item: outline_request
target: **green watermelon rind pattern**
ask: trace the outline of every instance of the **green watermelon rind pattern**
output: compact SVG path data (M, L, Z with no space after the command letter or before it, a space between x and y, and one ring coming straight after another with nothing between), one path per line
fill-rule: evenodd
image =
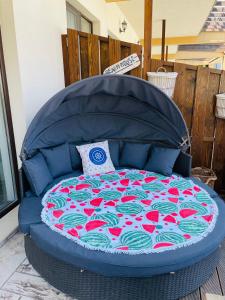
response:
M118 205L116 207L117 212L122 213L128 215L137 214L142 212L143 211L143 207L141 205L134 203L126 203Z
M100 176L101 181L102 180L109 181L115 181L120 179L119 175L115 174L104 174Z
M122 193L118 191L103 191L98 194L99 197L104 199L107 200L114 200L120 198L120 197Z
M69 194L69 195L72 200L76 201L80 201L89 200L91 198L92 194L90 192L82 191L74 191Z
M48 198L47 202L50 203L56 204L55 205L52 209L59 209L65 206L66 202L66 199L64 197L60 196L58 197L52 197Z
M197 194L196 197L197 200L202 203L205 202L203 203L211 204L212 202L209 196L204 192L201 192Z
M145 191L146 190L153 192L157 192L165 190L166 188L162 183L158 183L157 182L153 183L147 183L142 185L142 187Z
M177 188L182 191L183 190L184 190L188 189L192 187L191 183L187 180L177 180L170 183L171 188L172 187Z
M156 241L159 242L170 242L174 244L177 244L185 242L186 240L183 236L177 233L171 232L162 232L164 233L159 233L156 237Z
M89 179L85 180L81 183L90 184L92 188L97 188L101 186L101 181L96 179Z
M110 239L104 234L91 232L82 236L80 239L82 242L87 244L93 247L107 248L110 247L110 243L111 243Z
M130 173L124 176L126 177L124 178L132 180L133 181L143 180L144 179L144 175L139 173Z
M129 246L127 247L131 250L136 250L147 249L152 247L152 240L149 234L146 233L141 231L128 231L121 236L120 241L123 246Z
M78 180L73 178L74 179L70 179L67 181L62 182L61 185L63 187L75 186L80 182Z
M205 222L197 220L182 220L178 226L180 230L186 233L193 235L198 235L202 234L206 230L208 226Z
M65 215L60 218L59 221L60 224L64 224L64 227L67 228L72 228L76 226L85 224L87 220L87 217L81 214L77 213L71 213L66 215Z
M197 211L199 212L195 214L198 215L206 215L208 212L207 208L206 208L200 204L190 201L186 202L183 202L180 206L181 209L193 209Z
M101 220L106 222L108 223L103 226L105 227L114 227L119 223L119 219L116 214L108 212L108 213L94 215L91 219L94 220Z
M127 196L135 196L137 197L136 200L143 200L148 198L148 195L144 192L146 191L137 190L139 189L134 189L133 191L133 189L130 191L128 191L124 194Z
M178 207L173 203L167 202L163 203L165 202L157 202L151 205L152 210L158 210L160 213L165 214L169 214L175 212L179 211L178 210Z

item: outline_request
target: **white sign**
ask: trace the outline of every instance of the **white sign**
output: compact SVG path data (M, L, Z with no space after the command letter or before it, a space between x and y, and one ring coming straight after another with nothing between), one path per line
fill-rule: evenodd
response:
M103 74L124 74L128 72L133 69L137 68L140 64L140 60L137 54L135 53L131 55L118 62L119 63L114 64L106 69L105 70Z

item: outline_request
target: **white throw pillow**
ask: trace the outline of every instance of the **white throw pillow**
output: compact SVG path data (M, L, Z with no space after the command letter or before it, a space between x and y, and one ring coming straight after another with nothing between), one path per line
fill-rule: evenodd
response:
M81 156L83 168L83 171L85 175L92 175L104 173L112 171L115 171L110 155L108 143L108 141L103 141L105 142L100 142L89 144L78 146L76 146L77 149Z

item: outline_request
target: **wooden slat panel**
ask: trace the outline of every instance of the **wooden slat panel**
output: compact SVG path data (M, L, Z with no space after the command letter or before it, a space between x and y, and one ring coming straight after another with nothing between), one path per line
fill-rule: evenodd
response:
M178 73L178 75L177 79L173 98L176 103L180 109L182 113L187 124L187 126L189 130L190 131L192 127L192 123L193 107L195 90L196 82L196 72L192 70L189 70L187 65L175 63L174 66L174 71Z
M121 59L123 59L130 55L131 53L131 48L130 47L122 46L121 44Z
M215 122L215 112L216 96L214 95L218 94L219 90L220 80L220 75L219 73L215 73L210 71L208 90L206 101L204 101L205 107L205 117L204 126L202 134L203 140L206 136L207 138L209 137L214 138ZM204 143L204 149L203 153L202 153L204 166L211 168L211 163L213 146L213 142L209 141ZM201 118L201 115L199 115L199 118Z
M89 68L88 51L88 37L80 34L80 55L81 73L81 79L84 79L89 77Z
M174 63L168 62L152 59L151 62L151 71L156 72L159 67L164 67L167 71L168 72L172 72L174 69Z
M64 71L64 76L65 86L68 86L70 83L69 65L69 63L68 49L67 44L67 35L63 35L61 36L62 46L63 57Z
M139 57L140 61L142 61L142 46L136 44L132 44L131 47L131 54L136 53ZM140 77L141 79L142 75L142 62L139 67L132 70L131 70L130 74L133 76Z
M80 72L79 53L79 47L78 32L74 30L70 29L68 29L68 51L69 71L69 78L70 84L76 81L80 80Z
M99 41L98 36L90 34L88 36L88 51L89 69L89 76L93 76L98 75L100 74L99 55Z
M217 273L217 271L214 272L214 273L206 283L200 288L201 296L201 300L207 300L206 297L206 293L210 293L218 295L222 295L222 291L220 285L219 279Z
M100 61L101 73L102 75L104 71L108 66L109 68L109 47L108 38L107 41L102 41L100 38Z
M224 188L225 168L225 120L221 119L217 119L216 122L216 128L215 143L215 147L213 164L213 168L215 171L217 175L218 179L216 183L216 187L218 191L219 189ZM219 93L224 93L225 91L225 71L223 71L220 78L220 84Z
M199 166L204 165L204 160L203 162L202 156L204 145L203 141L202 140L202 134L204 130L205 120L205 112L206 108L205 104L205 100L207 97L207 92L209 81L209 69L207 68L199 67L197 73L196 89L194 105L193 121L192 128L192 146L193 164L194 166L198 165Z
M109 38L109 65L111 65L116 63L121 60L121 52L120 41L118 40L116 40Z

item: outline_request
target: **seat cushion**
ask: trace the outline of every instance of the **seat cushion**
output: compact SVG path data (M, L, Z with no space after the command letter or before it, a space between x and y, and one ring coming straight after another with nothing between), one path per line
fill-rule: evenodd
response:
M33 224L38 224L42 222L41 217L42 206L41 201L41 197L25 197L20 204L19 209L19 216L18 214L19 224L20 230L24 233L29 234L30 232L30 225Z
M148 154L150 147L150 145L148 144L132 143L125 143L125 144L122 150L120 161L120 166L125 167L130 167L138 169L143 169L145 164L147 160Z
M186 247L179 248L175 250L160 252L161 253L131 255L122 253L118 254L114 253L113 254L96 250L90 250L81 246L52 230L44 224L34 224L30 226L30 233L33 240L43 251L67 263L72 264L83 269L87 269L94 272L99 273L105 276L145 277L177 271L178 270L196 263L205 258L217 249L219 245L223 240L225 236L225 229L224 225L225 213L225 204L218 196L214 198L218 206L219 212L216 224L212 232L211 232L199 242Z

